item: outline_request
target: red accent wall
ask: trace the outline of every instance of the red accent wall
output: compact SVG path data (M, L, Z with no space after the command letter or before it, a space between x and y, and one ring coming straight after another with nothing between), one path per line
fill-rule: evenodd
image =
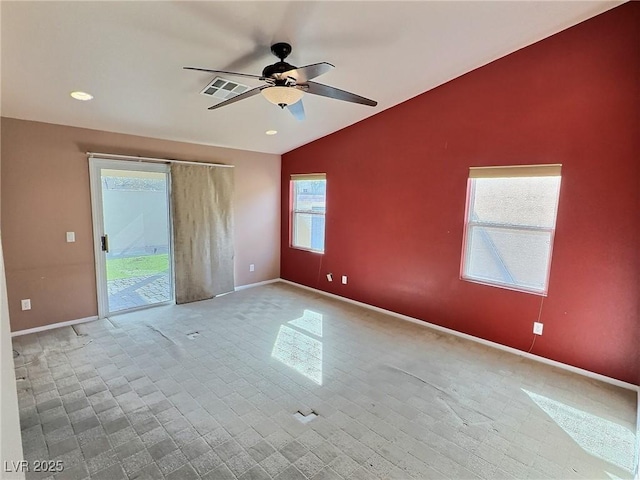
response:
M289 280L417 318L525 351L532 345L532 323L537 317L542 297L462 281L459 275L468 170L469 166L563 163L563 174L548 296L543 305L544 336L537 337L532 353L631 383L640 384L639 254L640 244L640 3L630 2L514 53L354 125L283 155L282 169L282 230L281 277ZM293 173L327 172L326 254L320 255L289 248L289 177ZM349 285L339 284L340 275L349 275ZM326 281L328 271L334 274L334 283Z

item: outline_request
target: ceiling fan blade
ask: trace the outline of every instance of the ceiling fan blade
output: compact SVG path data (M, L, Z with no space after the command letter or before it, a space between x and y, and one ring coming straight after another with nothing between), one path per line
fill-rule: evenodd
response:
M309 81L307 82L305 91L308 93L332 98L349 102L361 104L369 106L376 106L377 102L373 100L333 87Z
M287 106L288 109L292 114L298 121L302 121L305 120L305 113L303 104L302 99L297 102L293 104Z
M227 75L231 75L250 78L259 79L263 78L261 76L249 74L241 73L216 70L207 69L194 67L183 67L183 69L199 71L211 73Z
M207 109L213 110L239 101L253 96L258 94L264 89L268 87L268 85L265 85L248 90L243 93L231 98L212 106Z
M304 83L325 73L326 73L335 67L333 65L325 62L299 67L279 74L281 78L291 77L295 78L297 82Z

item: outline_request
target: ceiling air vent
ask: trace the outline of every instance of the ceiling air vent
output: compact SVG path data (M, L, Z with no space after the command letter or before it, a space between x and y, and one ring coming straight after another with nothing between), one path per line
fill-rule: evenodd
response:
M200 93L207 96L217 98L222 100L231 98L246 91L249 87L230 80L219 77L215 77Z

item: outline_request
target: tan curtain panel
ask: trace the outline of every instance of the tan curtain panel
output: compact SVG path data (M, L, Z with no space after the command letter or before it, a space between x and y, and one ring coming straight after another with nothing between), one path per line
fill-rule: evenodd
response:
M212 298L217 295L234 290L234 259L233 236L232 199L234 185L233 176L235 169L205 166L173 164L171 168L171 193L173 218L176 303L181 304Z

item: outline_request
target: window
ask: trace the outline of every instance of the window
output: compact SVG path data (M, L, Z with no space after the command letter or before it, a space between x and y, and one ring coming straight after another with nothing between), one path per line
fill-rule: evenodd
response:
M469 177L466 220L461 275L463 279L505 288L545 295L547 291L559 193L561 165L539 165L535 166L487 167L471 168Z
M326 201L326 174L309 174L307 175L292 175L291 179L293 200L291 246L297 248L324 253L325 225Z

